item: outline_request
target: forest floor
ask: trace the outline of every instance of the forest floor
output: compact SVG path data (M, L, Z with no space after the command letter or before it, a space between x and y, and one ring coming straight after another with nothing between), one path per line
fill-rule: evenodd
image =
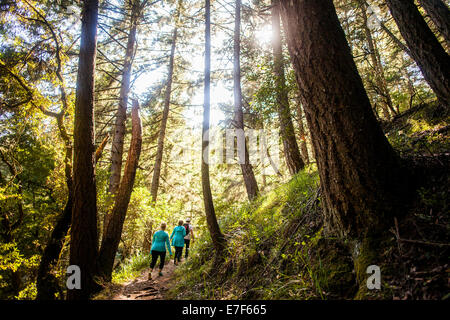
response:
M114 290L115 294L112 295L111 300L160 300L165 299L165 293L168 289L171 278L176 267L171 260L170 262L166 264L163 270L163 276L158 276L158 270L154 271L152 275L152 280L148 280L148 274L149 270L148 268L142 271L139 277L123 284Z

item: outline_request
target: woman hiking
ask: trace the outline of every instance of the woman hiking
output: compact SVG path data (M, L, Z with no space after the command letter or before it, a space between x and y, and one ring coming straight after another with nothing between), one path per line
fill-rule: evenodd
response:
M159 271L159 276L163 276L162 271L164 265L166 253L166 246L172 256L171 245L170 247L169 236L167 232L165 232L166 227L166 223L161 223L161 230L155 232L153 237L151 250L152 260L150 266L150 271L148 277L149 281L152 279L152 275L153 269L156 264L158 257L160 258Z
M181 262L182 253L184 245L184 238L186 235L186 230L184 226L183 225L183 220L179 220L178 225L179 226L175 227L170 237L171 241L172 239L172 244L175 248L175 252L174 263L176 266L180 262Z

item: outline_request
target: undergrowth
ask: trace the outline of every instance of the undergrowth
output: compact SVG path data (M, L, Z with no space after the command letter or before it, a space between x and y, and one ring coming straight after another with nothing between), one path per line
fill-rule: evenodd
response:
M149 266L150 262L150 254L145 254L141 252L137 252L136 254L127 259L117 267L114 271L112 275L112 283L122 283L135 278L139 276L142 271Z
M169 294L170 298L191 299L296 299L325 298L323 293L327 286L327 275L310 265L309 249L317 244L322 237L322 231L319 211L320 197L318 186L318 176L316 170L308 169L294 176L290 182L261 197L249 204L242 205L238 210L218 213L222 218L220 224L227 241L227 249L224 262L219 270L211 271L213 254L209 236L206 232L203 237L197 240L196 248L192 255L182 266L177 269L173 287Z
M423 105L406 112L383 126L391 143L403 158L418 157L439 164L431 170L420 168L426 174L418 184L416 197L411 200L411 209L389 232L382 249L377 258L382 269L382 290L367 292L359 292L353 260L347 242L324 236L317 172L310 168L294 176L290 182L248 204L243 204L238 208L222 206L218 208L219 223L228 243L224 261L220 267L213 266L212 258L214 254L208 232L198 239L190 258L177 269L167 297L174 299L442 299L450 297L448 283L449 269L448 264L449 252L448 185L447 162L438 158L448 152L448 111L442 111L438 105Z

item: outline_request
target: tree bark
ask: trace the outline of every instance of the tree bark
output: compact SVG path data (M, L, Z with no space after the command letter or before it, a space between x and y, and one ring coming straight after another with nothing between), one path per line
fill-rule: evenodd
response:
M113 208L111 213L111 217L107 226L106 232L103 237L99 254L99 273L105 280L110 281L115 257L121 237L128 206L133 188L142 145L142 126L139 114L139 105L137 101L133 99L132 118L132 137L122 180L119 187Z
M115 121L111 150L111 162L109 188L109 193L113 195L117 192L120 183L122 166L124 140L126 127L128 96L130 88L130 83L132 64L136 39L136 32L140 11L139 0L133 0L130 25L130 29L128 35L127 45L122 74L122 79L120 91L119 104Z
M447 45L450 49L450 11L446 4L441 0L419 0L420 5L424 8L426 12L430 17L433 22L446 42Z
M420 13L413 0L386 0L387 4L396 23L402 35L405 40L413 58L421 70L425 79L433 90L441 104L446 107L450 107L450 58L428 26Z
M288 45L311 135L322 188L326 231L343 237L362 238L369 233L376 233L384 229L386 220L391 221L391 215L395 213L402 200L400 193L403 189L403 177L399 158L387 141L375 117L335 10L332 0L301 0L297 1L281 0L283 24L287 33Z
M204 106L202 132L202 149L201 168L202 188L206 219L208 228L216 254L216 257L221 257L225 248L225 239L219 227L216 216L211 191L209 171L209 132L208 134L210 123L210 88L211 56L210 5L210 0L205 0L205 68L204 91Z
M280 134L283 144L284 154L289 171L292 176L304 168L304 163L301 157L296 139L290 111L289 101L284 70L284 66L281 39L280 13L279 0L272 0L272 13L271 11L272 21L273 39L274 69L278 112L280 128Z
M156 202L160 176L162 159L163 155L164 146L164 142L167 122L170 109L172 86L174 66L174 61L178 29L176 25L174 30L173 35L169 65L169 69L166 88L164 106L159 135L158 140L157 150L152 181L151 190L152 200Z
M83 8L81 38L76 91L75 110L74 137L73 193L74 197L73 202L70 253L70 265L77 265L81 271L81 289L68 290L67 298L71 300L88 299L97 287L93 277L96 271L98 239L97 226L97 211L95 171L94 120L94 78L97 41L98 0L85 0Z
M234 86L234 126L237 131L237 144L239 160L248 197L248 199L251 201L257 197L259 191L256 179L254 174L252 165L250 163L247 145L245 137L244 120L242 106L241 74L240 61L240 37L241 15L241 0L236 0L235 7L235 19L234 42L234 66L233 70Z

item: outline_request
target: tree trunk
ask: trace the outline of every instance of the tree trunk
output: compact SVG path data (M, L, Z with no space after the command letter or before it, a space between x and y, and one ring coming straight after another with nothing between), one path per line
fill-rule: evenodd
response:
M72 166L72 147L69 140L63 138L68 136L62 133L63 139L66 143L66 150L65 167L66 183L68 190L67 201L64 210L60 216L52 232L49 240L44 250L39 266L36 285L37 287L37 293L36 300L54 300L56 293L60 292L60 288L56 278L53 274L52 271L59 259L64 243L66 236L71 224L73 204L73 189ZM97 162L101 156L109 137L107 135L95 152L95 161ZM65 132L65 127L60 127L60 131Z
M95 171L94 120L94 78L97 41L98 0L85 0L83 9L81 37L76 92L74 133L73 190L74 198L72 216L70 253L70 265L77 265L81 271L81 289L68 290L67 298L70 300L89 299L90 295L97 287L93 277L96 271L97 250L98 244L97 221L97 211Z
M158 139L157 151L156 156L153 175L152 179L151 192L152 198L154 202L156 202L160 176L162 159L163 155L165 134L168 117L170 108L171 98L172 85L174 66L174 59L176 46L177 36L177 26L175 26L172 42L168 76L165 97L163 113L161 122L161 126Z
M450 47L450 11L446 4L441 0L419 0L420 5L424 8L426 12L430 17L433 22L436 26L440 33L446 41L447 47Z
M99 255L99 272L106 280L110 281L115 256L120 240L128 206L133 188L134 182L142 145L142 127L139 112L139 105L137 101L133 99L132 120L132 136L123 178L120 184L107 228L103 238Z
M202 132L202 152L201 167L202 187L206 219L208 228L216 253L216 257L221 257L225 247L225 239L219 227L216 216L211 191L209 171L209 139L210 111L210 83L211 61L211 52L210 9L210 0L205 0L205 69L204 92L204 106Z
M391 13L395 20L400 32L405 40L413 58L421 70L425 79L433 90L441 104L447 107L450 107L450 58L428 26L420 13L413 0L386 0Z
M137 101L133 99L132 118L132 137L127 159L125 166L123 178L120 184L107 228L102 240L101 247L99 254L99 274L105 279L110 281L115 257L121 237L128 206L133 188L141 150L142 142L142 126L139 114L139 105Z
M241 74L240 63L240 36L241 14L241 0L236 0L235 9L235 19L234 42L234 67L233 71L234 85L234 125L237 130L237 144L239 160L248 197L251 202L258 194L258 187L252 167L249 160L249 155L245 137L244 124L244 120L242 106Z
M375 71L375 80L380 92L379 92L383 99L383 104L382 108L384 116L388 120L392 119L389 110L395 114L392 101L387 85L384 73L384 69L382 65L378 50L377 50L375 41L372 36L372 33L368 25L367 6L365 0L360 1L361 7L361 11L363 19L364 27L366 38L370 52L370 55L374 71Z
M149 225L147 224L146 224L144 232L144 237L142 247L144 255L145 254L150 254L151 249L151 245L153 232L153 223L152 221Z
M280 134L283 144L284 154L289 171L292 176L304 168L304 163L301 157L295 135L294 127L292 121L289 104L288 92L287 92L281 41L280 11L279 4L279 0L272 0L272 19L273 41L274 67L277 102L280 128Z
M298 120L297 120L299 128L300 140L300 147L302 155L302 159L304 159L304 161L307 165L310 162L307 145L307 135L303 122L303 115L302 108L300 100L297 106L297 114Z
M360 238L371 232L376 233L384 228L386 220L391 221L391 216L402 201L399 194L403 189L403 178L399 159L385 137L375 117L335 10L332 0L302 0L296 1L282 0L282 17L287 36L290 53L310 130L322 187L326 230L343 237Z
M136 39L136 32L138 20L140 13L139 0L133 0L129 33L122 74L122 78L119 101L119 105L116 117L111 150L111 162L109 188L109 193L113 195L117 192L119 185L121 176L123 153L123 149L126 126L128 96L130 88L130 83L132 64ZM107 222L105 224L104 230L105 230Z
M389 30L384 23L380 21L380 26L382 29L397 46L402 50L410 57L413 59L410 51L409 48Z

